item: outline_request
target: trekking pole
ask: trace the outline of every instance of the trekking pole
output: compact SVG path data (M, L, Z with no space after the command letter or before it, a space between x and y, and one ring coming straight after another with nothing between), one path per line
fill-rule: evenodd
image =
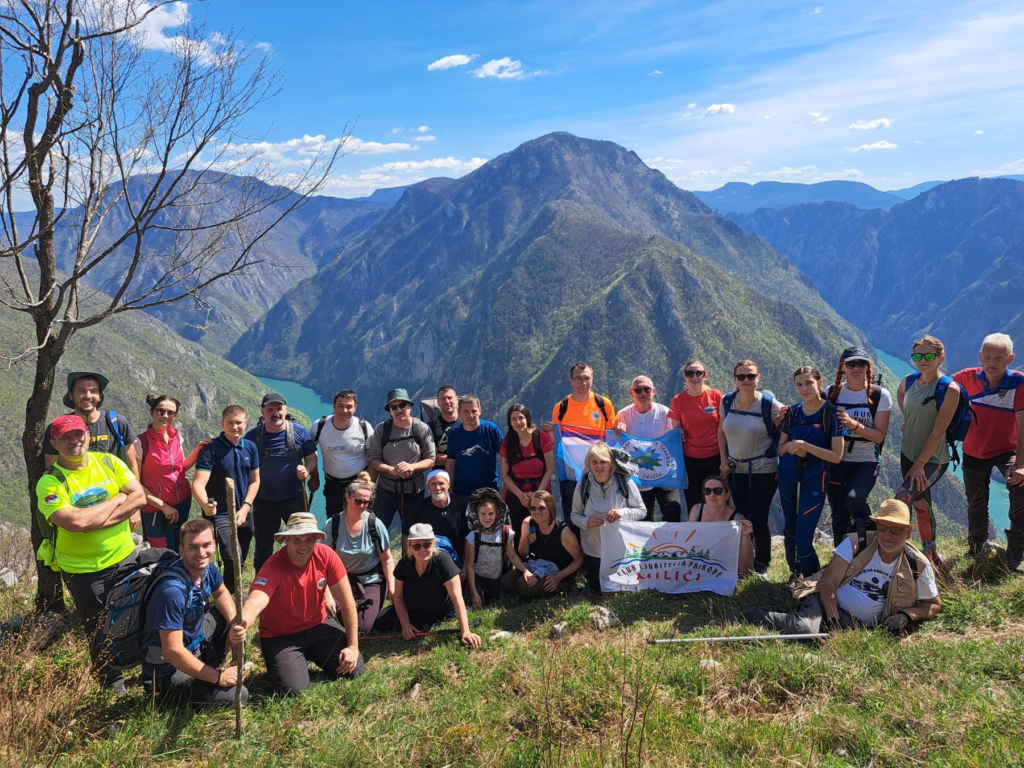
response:
M685 643L712 642L738 642L768 640L797 640L824 639L829 637L829 633L806 633L801 634L756 635L752 636L730 636L695 638L682 638L650 639L646 642L651 645Z
M237 526L236 513L235 484L233 479L225 478L227 509L234 581L234 598L236 610L236 615L233 624L240 624L242 620L242 602L241 591L242 565ZM240 740L242 731L242 693L244 673L244 641L232 649L238 669L235 691L234 704L236 718L235 739Z

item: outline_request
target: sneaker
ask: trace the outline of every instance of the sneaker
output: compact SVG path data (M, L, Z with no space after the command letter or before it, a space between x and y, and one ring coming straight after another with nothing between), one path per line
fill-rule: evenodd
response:
M768 572L768 564L755 560L753 563L753 571L763 578L767 578Z
M1024 548L1018 547L1009 547L1006 554L1005 564L1007 568L1012 574L1019 575L1024 575Z

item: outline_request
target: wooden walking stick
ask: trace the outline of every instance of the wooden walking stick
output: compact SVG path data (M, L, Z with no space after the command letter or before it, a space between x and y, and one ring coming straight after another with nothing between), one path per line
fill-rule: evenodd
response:
M235 486L233 478L225 478L227 509L234 581L234 595L236 614L233 624L240 624L242 620L242 598L241 588L242 568L241 555L238 537L236 514ZM233 652L238 670L234 704L236 719L235 738L240 740L242 731L242 693L244 673L244 641L233 648Z

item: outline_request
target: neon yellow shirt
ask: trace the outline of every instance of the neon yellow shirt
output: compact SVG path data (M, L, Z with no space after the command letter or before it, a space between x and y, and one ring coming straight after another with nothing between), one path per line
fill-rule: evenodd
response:
M39 510L48 521L53 513L69 507L84 509L102 503L116 494L135 477L122 460L110 454L89 452L87 466L73 470L55 464L39 480L36 487ZM135 551L129 521L125 520L107 528L83 532L72 532L56 526L55 565L62 571L70 573L87 573L99 571L117 564ZM50 542L44 541L39 554Z

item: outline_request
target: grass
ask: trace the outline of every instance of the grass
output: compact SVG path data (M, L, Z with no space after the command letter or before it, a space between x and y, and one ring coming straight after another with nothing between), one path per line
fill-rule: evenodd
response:
M5 764L116 765L312 765L533 766L746 765L981 766L1021 764L1024 709L1024 579L1009 576L992 556L974 566L965 557L956 559L940 584L947 610L905 639L897 640L880 631L845 632L823 644L709 644L650 646L647 637L754 633L753 628L722 625L721 616L734 607L792 603L783 584L784 561L779 552L770 583L744 579L734 599L702 594L672 597L653 592L610 595L600 601L622 619L623 627L598 633L588 626L591 603L579 597L549 603L507 604L471 613L481 619L482 650L469 652L450 637L433 637L414 642L364 640L367 673L355 682L316 680L306 695L281 701L271 695L255 643L249 647L256 664L247 681L252 694L241 742L233 741L233 712L152 711L139 686L118 700L102 692L89 674L84 639L69 631L43 651L20 634L6 638L0 649L0 760ZM4 619L28 609L28 595L8 592L2 595ZM551 640L551 626L561 620L571 625L568 635ZM513 630L509 641L488 641L495 629ZM964 547L947 540L943 551L960 554ZM701 659L714 659L719 666L701 667Z

